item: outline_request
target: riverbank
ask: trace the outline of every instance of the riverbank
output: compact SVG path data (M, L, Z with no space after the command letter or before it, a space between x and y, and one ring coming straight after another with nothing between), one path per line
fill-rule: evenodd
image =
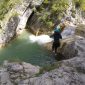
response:
M23 31L21 35L17 36L14 40L10 41L10 43L6 46L0 49L0 64L3 63L4 60L15 61L20 61L18 62L22 61L30 63L34 65L38 65L43 66L50 63L50 62L55 61L53 57L52 57L50 52L45 48L44 48L42 44L45 43L46 43L45 40L48 41L49 38L47 37L49 36L45 37L46 36L47 35L41 36L37 36L39 37L32 35L34 34L29 33L25 30L26 31ZM44 42L42 38L44 37L46 38L44 40ZM30 37L33 36L35 37Z
M64 56L68 57L68 59L64 60L62 60L55 62L48 66L43 67L35 66L32 65L28 63L24 62L14 62L4 61L3 65L0 68L0 84L2 85L6 84L7 85L55 85L53 84L58 85L85 85L85 47L84 49L85 45L85 38L77 36L76 37L75 43L70 41L71 42L66 43L63 49L62 48ZM76 51L74 50L77 50L77 53L75 54Z
M46 63L45 67L43 67L35 66L25 62L13 62L5 61L1 67L0 68L0 84L2 85L6 84L7 85L55 85L53 84L58 85L85 85L85 47L84 49L85 45L85 38L81 33L79 29L79 31L78 31L78 36L76 32L75 35L72 34L68 37L62 40L62 44L60 48L59 49L60 52L64 57L65 58L55 62L54 61L48 65ZM50 47L50 43L49 46L47 43L48 48ZM78 29L74 29L77 31ZM83 29L82 31L85 32ZM66 31L65 31L65 32L69 33ZM59 57L58 55L57 57Z

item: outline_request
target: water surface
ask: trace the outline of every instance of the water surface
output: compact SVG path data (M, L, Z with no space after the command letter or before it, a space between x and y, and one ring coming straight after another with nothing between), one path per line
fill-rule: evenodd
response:
M12 41L4 48L0 49L0 62L1 64L4 60L17 61L24 61L35 65L39 65L42 66L47 64L53 60L53 57L49 55L51 55L46 49L39 45L35 42L36 43L31 43L30 39L29 41L29 36L30 34L29 33L25 31L26 32L24 32L18 37Z

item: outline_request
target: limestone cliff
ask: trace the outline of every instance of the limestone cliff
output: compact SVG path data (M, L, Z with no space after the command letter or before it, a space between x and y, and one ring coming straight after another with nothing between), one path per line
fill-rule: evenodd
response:
M2 28L0 36L0 45L2 46L3 44L3 46L11 40L15 35L20 33L21 31L22 33L22 29L23 31L26 25L27 21L34 10L35 8L36 10L36 7L42 4L43 0L20 0L20 2L19 3L14 5L12 9L10 10L9 11L5 16L6 18L3 19L3 21L1 21L1 28Z

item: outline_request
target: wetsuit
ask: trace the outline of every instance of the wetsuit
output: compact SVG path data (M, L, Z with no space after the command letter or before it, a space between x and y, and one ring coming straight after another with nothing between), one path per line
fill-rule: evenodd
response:
M60 39L62 39L61 33L60 32L56 30L57 31L54 31L53 37L54 39L52 47L52 52L53 50L56 54L57 50L57 49L60 45Z

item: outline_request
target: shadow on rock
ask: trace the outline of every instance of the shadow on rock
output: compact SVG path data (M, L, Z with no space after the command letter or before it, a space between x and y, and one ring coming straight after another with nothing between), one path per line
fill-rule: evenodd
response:
M60 53L59 53L55 56L54 57L55 59L59 61L64 60L66 58Z

